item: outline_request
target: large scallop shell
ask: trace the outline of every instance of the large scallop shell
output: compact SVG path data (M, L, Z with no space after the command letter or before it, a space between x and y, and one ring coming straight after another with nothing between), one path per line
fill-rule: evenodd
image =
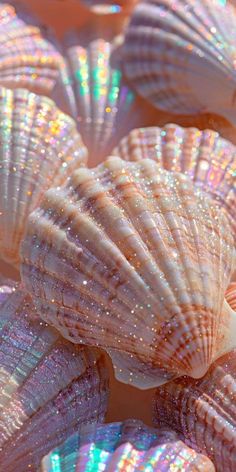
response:
M67 87L67 91L70 113L77 120L78 128L89 151L89 162L90 166L98 164L112 149L127 132L150 119L149 110L131 90L124 79L121 69L120 60L120 47L119 42L121 38L106 39L106 31L100 36L100 31L90 37L87 29L84 33L71 35L66 52L69 79L70 83Z
M169 171L182 172L186 174L198 185L212 197L219 206L223 206L227 211L231 219L235 234L236 233L236 146L220 137L218 133L210 130L200 130L196 128L183 128L174 124L168 124L161 128L157 127L149 127L132 130L129 135L122 139L118 146L112 153L121 157L123 159L133 161L138 161L144 158L150 158L154 160L164 168Z
M167 424L181 433L187 443L196 450L209 456L213 461L218 472L235 472L236 468L236 349L217 360L211 367L206 375L201 379L197 381L186 377L180 378L161 387L156 392L155 407L155 418L157 423Z
M13 6L3 3L0 7L0 85L12 88L16 88L21 87L26 88L34 92L46 95L50 95L59 77L60 72L60 68L63 64L63 57L56 48L43 34L39 26L32 24L28 20L26 21L18 16Z
M171 472L169 471L184 472L214 472L215 468L208 458L197 453L180 441L176 433L166 428L160 429L156 429L148 427L141 422L136 420L127 420L122 423L112 423L104 425L92 425L88 427L84 427L76 434L67 439L64 444L55 449L47 456L43 460L41 465L40 472L53 472L57 471L64 472L71 472L76 469L76 472L115 471L131 472L136 471Z
M28 215L36 206L46 190L53 184L61 184L76 167L86 163L87 152L76 129L76 125L72 119L59 111L51 100L45 97L37 96L25 90L11 90L0 88L0 225L0 256L14 265L18 263L18 257L19 245L23 235Z
M228 303L235 312L236 310L236 282L232 282L227 289L225 296L226 299Z
M15 472L24 472L29 469L35 471L43 455L59 444L77 429L79 425L102 420L106 411L107 403L107 373L104 362L104 357L96 350L74 345L66 341L53 329L37 320L30 300L21 289L17 289L2 302L0 308L0 402L1 406L0 421L0 471Z
M223 7L218 0L143 0L135 8L127 31L123 59L124 69L127 76L132 82L135 89L143 96L159 108L179 114L196 114L204 112L211 112L225 117L236 124L236 108L235 99L236 77L235 67L236 49L235 40L236 14L235 9L229 4Z
M73 174L67 186L48 191L42 204L31 216L21 252L22 265L21 272L22 278L44 319L56 326L66 337L74 342L83 342L104 347L111 356L116 367L116 377L127 383L132 382L140 388L149 388L165 382L171 378L185 374L198 378L204 374L213 360L222 353L234 347L236 342L234 313L224 300L224 294L229 282L233 268L233 239L227 217L194 187L189 178L179 173L170 173L160 168L154 161L146 159L138 163L129 163L114 157L94 169L80 169Z

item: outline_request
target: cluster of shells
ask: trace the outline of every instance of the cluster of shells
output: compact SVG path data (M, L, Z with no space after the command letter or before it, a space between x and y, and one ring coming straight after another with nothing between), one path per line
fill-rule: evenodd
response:
M236 93L236 12L233 2L218 0L129 0L124 1L80 0L92 14L87 25L79 30L68 33L60 44L51 32L26 10L0 1L0 257L1 261L0 294L0 472L131 472L135 471L166 472L236 472ZM128 412L135 400L135 391L150 391L148 406L153 416L148 425L129 415L121 422L119 410L109 423L109 398L123 383L133 387L125 397ZM6 279L6 269L11 266L14 277ZM141 399L137 410L145 408Z

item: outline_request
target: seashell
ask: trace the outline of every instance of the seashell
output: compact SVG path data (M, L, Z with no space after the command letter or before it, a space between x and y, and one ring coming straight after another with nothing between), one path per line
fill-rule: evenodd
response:
M50 40L43 36L42 29L36 24L30 24L29 18L25 19L18 16L14 8L7 4L0 5L0 85L10 88L26 88L36 93L46 95L50 95L59 78L60 68L63 64L63 58L57 49Z
M161 128L157 127L150 127L133 130L126 137L122 139L118 146L113 152L114 155L118 155L123 159L133 161L138 161L144 158L150 158L154 160L164 168L169 171L182 172L188 175L202 190L207 192L215 201L218 205L224 207L227 211L230 217L232 224L234 233L236 234L236 216L235 212L236 204L236 147L229 142L221 138L218 133L210 130L205 130L201 131L196 128L183 128L174 124L168 124Z
M227 289L225 294L225 298L228 303L235 312L236 310L236 282L232 282Z
M159 0L144 0L139 3L134 10L126 35L123 57L124 70L137 92L159 108L178 114L196 114L206 112L216 113L226 118L231 122L236 123L235 91L236 84L235 61L236 52L235 39L236 11L229 3L223 7L218 0Z
M33 296L36 306L44 319L58 328L65 337L76 343L82 342L103 347L110 355L116 368L115 376L125 383L132 383L142 389L158 386L174 377L186 374L196 378L202 377L214 359L235 346L235 314L224 300L224 295L234 268L233 253L233 239L227 218L206 196L196 189L189 178L179 173L171 173L160 168L154 161L147 159L136 163L123 161L119 158L113 157L94 169L80 169L74 173L67 185L60 189L50 189L38 209L30 216L28 227L21 249L21 276L27 289Z
M66 440L64 444L55 449L47 456L42 461L40 472L53 472L57 470L61 472L70 472L75 469L76 472L109 471L156 471L167 472L171 471L192 472L202 471L207 472L212 472L216 469L208 458L195 452L180 441L176 433L168 429L157 429L151 428L136 420L127 420L122 423L112 423L104 425L93 425L86 427Z
M181 433L185 442L196 450L209 456L215 465L217 472L234 472L236 469L236 350L234 350L217 360L210 368L207 374L201 380L195 380L185 377L180 378L163 386L156 390L155 407L155 418L157 423L167 424Z
M37 470L41 458L53 448L63 441L81 425L95 421L103 420L107 406L108 381L103 354L83 346L76 346L66 341L54 330L43 323L39 323L30 300L20 288L7 297L0 307L0 342L1 346L0 355L0 402L1 406L0 421L0 470L10 472L24 472L30 468L33 472Z
M87 152L76 129L74 121L69 117L60 112L52 101L48 98L37 96L25 90L11 90L0 88L0 142L1 146L0 157L0 253L1 257L13 264L17 265L18 261L19 244L24 233L26 222L30 212L34 209L47 189L53 184L58 185L62 183L75 168L82 164L86 163Z
M134 127L147 122L150 118L150 108L144 105L131 90L124 79L121 71L120 58L120 36L113 39L106 38L106 28L100 37L100 30L93 36L87 31L78 35L74 34L68 41L69 45L66 52L70 85L67 84L68 105L66 110L70 110L70 114L76 119L79 131L89 151L89 166L95 165L102 161L125 134ZM63 82L67 80L65 75Z

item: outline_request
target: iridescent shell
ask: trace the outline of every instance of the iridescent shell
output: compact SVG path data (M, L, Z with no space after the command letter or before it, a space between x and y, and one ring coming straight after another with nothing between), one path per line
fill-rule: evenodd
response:
M232 282L227 289L226 294L225 292L225 297L228 303L235 312L236 310L236 282Z
M103 420L107 406L108 380L103 355L97 351L81 346L76 346L62 339L57 331L37 320L31 301L21 289L17 289L0 304L0 402L1 406L0 419L0 471L17 472L36 471L38 464L43 456L77 430L80 425Z
M12 88L16 88L21 87L26 88L34 92L46 95L50 95L58 79L60 68L63 63L63 58L56 48L48 39L44 38L40 27L27 21L19 17L13 7L7 4L0 5L0 85Z
M77 121L78 128L89 151L89 162L90 166L98 164L106 156L125 134L138 125L147 123L150 117L147 109L131 90L125 81L121 71L119 42L121 38L107 39L105 30L104 37L98 33L91 35L87 30L79 35L71 34L66 52L68 66L69 84L67 84L67 91L70 113ZM67 80L65 74L64 83Z
M235 124L236 120L236 109L235 100L236 78L235 65L236 51L235 36L236 14L235 9L229 4L222 6L218 0L143 0L135 8L127 31L125 44L123 62L126 75L140 94L161 109L170 111L177 114L194 114L209 112L224 116Z
M19 245L23 235L29 213L34 209L47 189L53 184L58 185L65 181L72 171L80 165L86 163L87 152L76 129L74 121L69 117L60 112L51 100L20 89L12 91L0 87L0 220L0 257L17 266L18 260Z
M236 349L217 360L211 367L205 377L197 381L186 377L183 377L157 389L155 403L155 421L159 424L167 424L180 432L185 442L196 450L205 454L211 458L218 472L235 472L236 468Z
M231 219L233 230L236 236L236 148L234 145L220 137L218 133L210 130L200 130L196 128L183 128L174 124L168 124L161 128L157 127L149 127L132 130L129 135L122 139L118 146L113 152L114 155L118 155L123 159L133 161L138 161L144 158L150 158L154 160L164 168L169 171L182 172L190 176L191 179L212 197L219 206L223 206L227 211Z
M127 420L123 423L112 423L104 425L94 425L87 427L83 427L79 433L75 434L66 440L64 444L54 450L47 456L43 460L41 465L40 472L52 472L56 471L65 472L71 472L76 469L76 472L113 471L119 471L128 472L139 471L168 472L172 471L181 472L214 472L215 468L208 458L195 452L180 441L176 433L166 428L160 429L153 429L136 420Z
M187 374L196 378L203 376L214 359L234 347L236 342L234 313L224 301L224 295L234 267L233 255L233 239L227 217L193 185L189 178L179 173L171 173L160 168L154 161L148 159L135 163L130 163L114 157L94 169L80 169L74 173L66 186L48 191L40 207L30 216L28 228L21 249L21 275L27 289L33 295L35 303L44 319L58 328L64 336L76 343L82 342L103 347L111 356L116 368L116 377L126 383L131 383L145 389L159 385L174 377Z

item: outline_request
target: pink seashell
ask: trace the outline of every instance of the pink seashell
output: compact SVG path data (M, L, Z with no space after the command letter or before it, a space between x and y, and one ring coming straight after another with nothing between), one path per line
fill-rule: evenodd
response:
M60 69L64 62L62 56L50 40L45 37L42 32L43 28L33 19L26 15L21 16L17 15L14 7L3 3L0 7L0 85L10 88L26 88L36 93L46 95L50 95L56 84L60 74Z
M201 380L195 380L185 377L180 378L161 387L156 392L155 405L155 419L157 423L167 424L181 433L186 443L198 451L208 455L213 461L218 472L235 472L236 468L236 350L235 350L217 360L210 368L207 374Z
M223 7L218 0L143 0L135 7L126 35L123 62L126 75L137 92L159 108L178 114L196 114L208 112L215 113L224 117L235 124L236 120L235 94L236 82L235 64L236 50L235 39L236 13L234 8L228 3Z
M67 41L66 55L68 67L68 72L64 71L62 77L67 96L67 106L65 110L74 117L77 122L79 131L89 151L89 166L96 165L104 159L124 135L133 128L142 124L148 123L150 118L150 107L143 104L132 91L124 79L121 69L120 56L120 51L122 40L121 36L114 36L114 32L105 26L101 33L101 25L97 25L98 31L93 32L89 28L79 34L72 33ZM56 96L56 101L60 104Z
M47 189L53 184L57 185L65 181L72 171L80 165L85 165L87 157L87 152L76 129L74 121L69 117L60 112L50 99L37 96L25 90L11 90L0 88L0 143L1 147L0 160L0 256L12 264L17 265L19 245L25 230L27 219L30 213L37 205Z
M174 124L167 124L163 128L153 127L143 128L132 130L128 136L122 139L118 146L112 153L121 157L123 159L133 161L138 161L144 158L150 158L154 160L164 168L169 171L182 172L188 175L202 190L207 192L214 200L218 205L224 207L229 214L235 235L236 235L236 147L231 143L220 137L218 133L210 130L200 130L196 128L183 128Z
M39 312L46 321L56 326L65 337L76 343L85 342L92 345L102 346L111 356L116 368L116 377L126 383L132 383L140 388L149 388L162 384L174 377L187 374L195 378L202 377L215 358L235 347L235 315L223 298L234 267L233 254L233 240L226 216L194 186L189 178L179 173L171 173L162 169L153 161L148 159L135 163L130 163L114 157L94 169L80 169L73 174L68 184L61 188L49 190L39 208L30 216L28 228L21 249L21 276L27 289L32 295Z
M235 312L236 310L236 282L232 282L227 289L225 295L225 297L228 303Z
M215 468L208 458L195 452L180 441L176 433L166 428L160 429L154 429L146 426L141 422L134 420L127 420L123 423L114 423L103 425L94 425L87 427L83 427L80 431L69 438L62 445L55 449L47 456L43 460L41 465L40 472L53 472L57 470L61 472L72 472L72 470L79 472L108 471L112 472L117 471L129 472L138 471L167 472L173 471L180 472L214 472Z
M108 376L104 363L104 356L95 350L80 346L75 346L61 338L57 332L43 323L39 323L30 300L20 288L2 300L2 291L0 297L0 342L1 346L0 355L0 402L1 406L0 421L0 470L10 472L23 472L27 470L36 471L41 458L54 447L63 441L81 425L95 421L103 420L107 406Z

